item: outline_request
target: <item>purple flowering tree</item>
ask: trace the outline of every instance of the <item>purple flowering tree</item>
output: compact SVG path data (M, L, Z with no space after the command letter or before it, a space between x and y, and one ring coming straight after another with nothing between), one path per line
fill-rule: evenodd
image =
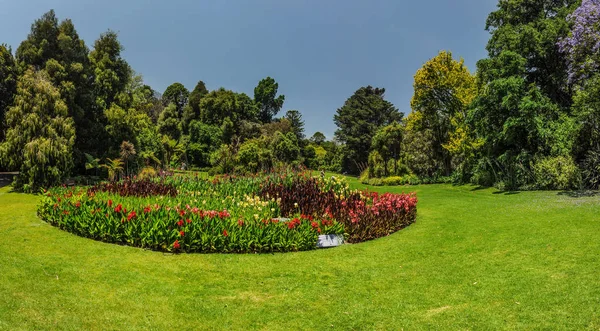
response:
M578 84L589 77L600 68L600 0L583 0L581 6L577 8L574 12L567 17L568 21L573 25L568 37L561 39L558 44L560 51L566 55L568 64L568 75L569 83Z

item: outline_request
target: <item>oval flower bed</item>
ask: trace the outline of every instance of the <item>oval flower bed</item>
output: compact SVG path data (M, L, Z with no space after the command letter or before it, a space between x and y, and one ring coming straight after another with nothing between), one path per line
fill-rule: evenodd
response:
M283 252L316 249L319 234L344 235L348 242L361 242L390 234L415 221L417 198L412 194L382 194L349 190L345 183L337 179L321 179L312 177L307 173L286 172L281 174L246 177L226 176L211 180L188 176L174 176L149 180L128 180L116 183L106 183L92 187L67 188L61 187L47 190L38 211L39 216L50 224L78 235L102 241L170 252Z

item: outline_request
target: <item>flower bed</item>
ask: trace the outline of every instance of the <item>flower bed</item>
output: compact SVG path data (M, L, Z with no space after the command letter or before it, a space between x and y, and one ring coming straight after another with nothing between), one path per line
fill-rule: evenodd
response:
M416 216L416 197L412 195L379 194L367 192L352 191L341 181L312 178L308 173L285 173L238 178L227 176L210 180L189 176L174 176L149 180L130 180L117 183L107 183L88 188L54 188L46 192L38 211L39 216L50 224L78 235L102 241L170 252L283 252L315 249L319 234L345 235L348 242L359 242L387 235L413 222ZM279 217L287 217L290 221L279 221Z

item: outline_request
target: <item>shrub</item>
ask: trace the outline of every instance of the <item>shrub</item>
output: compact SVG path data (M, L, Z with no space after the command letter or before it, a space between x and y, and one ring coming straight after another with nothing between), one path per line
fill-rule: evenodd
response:
M152 167L144 167L140 172L138 175L138 179L142 180L149 179L153 178L157 176L157 174L156 170Z
M390 186L403 185L405 182L403 178L404 177L396 176L391 176L393 177L388 177L383 179L383 185L388 186Z
M175 186L171 184L166 184L158 182L154 182L147 179L142 180L127 180L120 182L103 183L92 187L87 190L91 193L103 192L107 192L119 195L123 197L131 196L138 197L161 196L168 196L175 197L177 194L177 190Z
M540 189L555 189L562 190L578 188L581 182L579 170L571 157L559 156L557 157L548 157L536 160L533 166L533 170L536 184Z

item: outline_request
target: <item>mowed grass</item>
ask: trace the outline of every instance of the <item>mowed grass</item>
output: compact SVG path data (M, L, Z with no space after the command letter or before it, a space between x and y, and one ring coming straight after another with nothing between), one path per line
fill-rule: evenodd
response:
M469 186L431 185L429 186L373 188L382 191L402 192L417 191L419 199L417 223L393 235L370 242L317 251L269 255L172 255L98 242L75 236L45 224L36 217L37 196L10 193L8 188L0 189L0 329L267 329L511 329L600 329L600 197L573 197L555 192L523 192L515 194L499 194L492 189L479 190ZM353 180L354 187L362 186Z

